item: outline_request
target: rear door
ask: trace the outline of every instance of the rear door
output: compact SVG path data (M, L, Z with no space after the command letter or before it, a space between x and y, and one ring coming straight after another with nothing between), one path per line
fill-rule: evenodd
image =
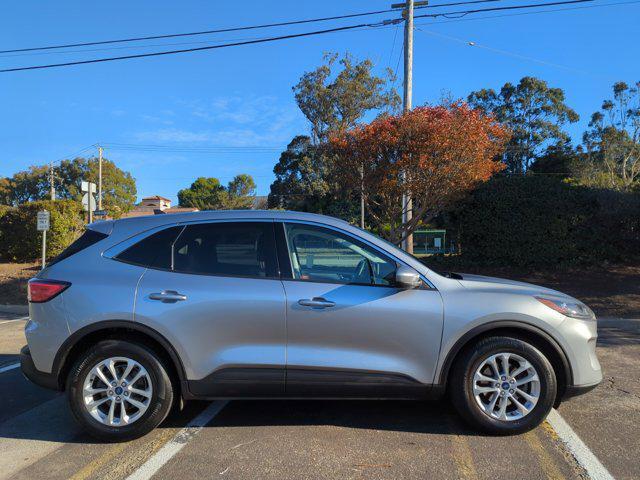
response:
M224 221L190 224L180 228L175 238L163 241L163 255L145 272L138 287L135 309L135 319L152 327L165 336L176 348L184 363L191 392L205 397L281 395L284 391L285 343L285 301L283 287L278 275L274 238L273 221L267 220L238 222ZM138 249L142 255L146 249L144 245Z
M290 265L289 278L283 280L287 298L287 394L295 396L388 396L410 397L425 394L433 380L440 344L443 320L443 308L439 292L426 284L419 289L402 289L395 284L397 261L385 253L342 231L324 226L291 222L278 225L279 246L286 244L280 251L281 265Z

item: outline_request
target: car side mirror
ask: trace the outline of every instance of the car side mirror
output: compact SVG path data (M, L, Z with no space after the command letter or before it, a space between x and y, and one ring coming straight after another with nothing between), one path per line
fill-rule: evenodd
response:
M420 287L422 284L422 279L416 271L411 268L404 265L402 265L397 268L395 278L397 284L403 288L407 288L411 289Z

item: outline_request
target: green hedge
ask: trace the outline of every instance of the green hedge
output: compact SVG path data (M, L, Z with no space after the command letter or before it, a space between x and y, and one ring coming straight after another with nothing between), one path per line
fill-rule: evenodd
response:
M548 176L529 175L517 177L497 177L479 187L457 211L455 225L458 231L462 256L466 259L479 264L531 266L585 263L599 263L603 261L622 262L640 258L640 195L615 191L573 186L557 178Z
M36 217L38 211L45 210L50 211L50 229L47 233L47 257L50 258L58 254L80 235L83 229L83 213L81 203L71 200L62 200L58 201L39 201L22 204L16 207L0 210L0 259L7 261L31 261L41 257L42 233L36 230Z

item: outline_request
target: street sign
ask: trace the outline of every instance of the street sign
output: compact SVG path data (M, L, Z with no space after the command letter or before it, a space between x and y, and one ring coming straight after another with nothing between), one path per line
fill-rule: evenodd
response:
M96 184L91 182L82 181L81 184L81 191L85 192L96 193Z
M37 212L37 230L42 232L42 267L44 270L46 263L46 240L47 232L50 228L50 212L45 210Z
M105 210L95 210L94 212L94 216L99 217L103 217L108 215L108 212Z
M96 210L96 203L95 198L92 194L86 193L85 193L82 198L82 204L85 211L90 211L92 212Z
M50 212L45 210L37 212L37 230L40 231L46 231L50 229Z

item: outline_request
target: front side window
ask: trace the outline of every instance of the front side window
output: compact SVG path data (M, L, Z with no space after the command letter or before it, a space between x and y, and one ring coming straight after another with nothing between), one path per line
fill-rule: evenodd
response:
M222 222L188 225L173 245L173 270L177 272L216 275L258 277L277 277L277 269L273 231L273 226L271 222Z
M396 263L391 259L362 243L348 236L329 229L301 224L286 224L285 229L288 248L294 279L318 282L370 285L394 286L395 280Z

